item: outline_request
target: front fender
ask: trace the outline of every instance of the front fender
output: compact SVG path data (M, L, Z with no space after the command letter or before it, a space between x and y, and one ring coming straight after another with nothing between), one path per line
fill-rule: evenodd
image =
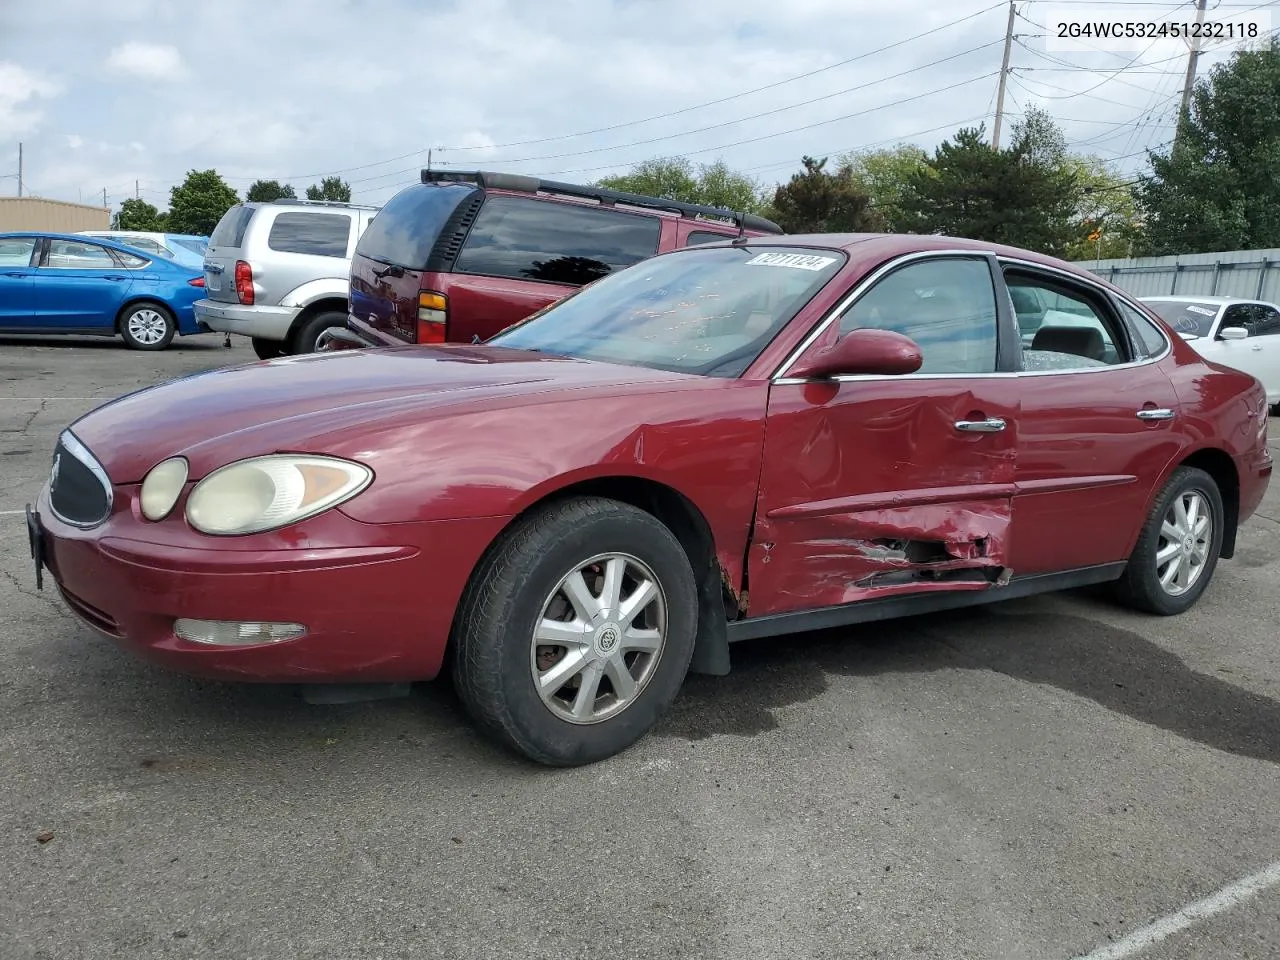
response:
M302 308L323 299L337 299L347 300L349 293L349 282L347 278L322 278L307 282L295 288L283 297L280 302L282 307Z

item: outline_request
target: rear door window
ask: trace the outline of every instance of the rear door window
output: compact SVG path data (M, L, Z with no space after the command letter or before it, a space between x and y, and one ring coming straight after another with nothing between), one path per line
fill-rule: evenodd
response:
M342 258L346 256L352 221L350 214L309 212L289 212L278 214L272 225L268 238L268 247L275 251L299 254Z
M50 269L80 269L101 270L115 267L116 263L106 248L92 243L51 239L43 266Z
M583 206L506 196L491 196L482 208L456 262L456 272L581 286L656 254L662 222L656 217L633 215Z

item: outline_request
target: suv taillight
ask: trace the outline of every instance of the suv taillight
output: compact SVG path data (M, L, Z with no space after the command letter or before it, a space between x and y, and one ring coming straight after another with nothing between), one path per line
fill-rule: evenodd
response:
M240 303L244 305L253 305L255 301L252 267L246 262L238 259L235 266L235 287Z
M419 293L418 304L417 329L416 342L420 344L445 343L447 339L447 298L442 293L423 291Z

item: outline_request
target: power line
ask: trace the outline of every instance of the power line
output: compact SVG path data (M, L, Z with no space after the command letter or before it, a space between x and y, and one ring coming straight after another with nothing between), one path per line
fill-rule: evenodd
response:
M486 163L522 163L582 156L646 145L691 135L751 121L774 115L853 93L939 65L999 44L1000 39L971 48L967 50L864 83L819 97L807 99L755 114L680 132L626 143L555 154L503 159L487 159Z
M823 73L850 64L915 41L977 18L1006 4L1002 1L955 20L915 35L814 70L732 95L673 111L599 128L551 137L532 139L488 146L481 145L443 146L437 149L450 152L481 149L503 149L513 146L522 146L551 142L615 130L675 116L727 102Z
M996 70L981 75L916 95L899 99L852 113L772 133L689 151L682 151L682 156L693 156L766 140L854 118L956 89L995 76ZM536 176L554 176L569 173L595 172L632 164L636 160L620 160L611 163L589 167L530 174ZM350 182L354 185L399 176L406 176L418 173L418 168L412 168ZM541 159L556 159L557 157L530 158L501 160L486 160L485 164L528 162ZM623 144L607 149L623 149L637 144ZM446 163L442 166L460 166L455 163ZM582 154L567 154L566 156L578 156Z

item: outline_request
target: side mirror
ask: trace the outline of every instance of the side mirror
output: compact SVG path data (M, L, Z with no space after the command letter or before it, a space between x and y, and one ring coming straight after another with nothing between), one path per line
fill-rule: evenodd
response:
M1247 328L1234 326L1222 328L1219 332L1219 338L1225 340L1241 340L1249 338L1249 332Z
M823 379L843 375L900 375L914 373L920 369L923 359L920 347L910 338L895 332L876 329L859 329L846 334L831 346L803 358L787 373L788 378L807 379Z

